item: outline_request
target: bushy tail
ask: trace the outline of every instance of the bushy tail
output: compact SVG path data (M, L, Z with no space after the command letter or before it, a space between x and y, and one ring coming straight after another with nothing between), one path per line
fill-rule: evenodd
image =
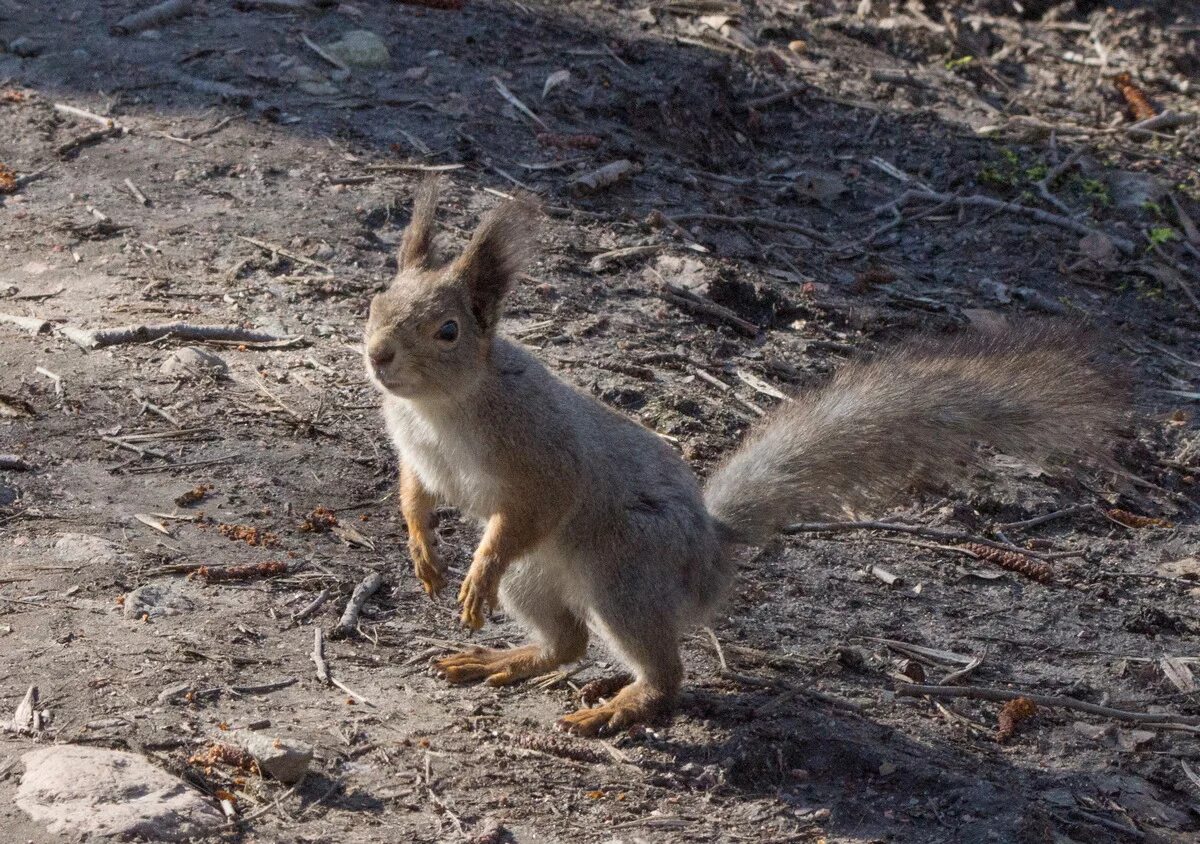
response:
M710 478L705 493L707 507L735 543L760 544L792 520L826 518L844 509L878 505L910 485L951 479L975 465L975 444L983 440L1010 454L1033 458L1097 450L1121 414L1111 379L1088 362L1084 344L1059 328L1042 326L992 335L968 335L942 343L912 343L874 361L844 366L826 386L782 406L759 427Z

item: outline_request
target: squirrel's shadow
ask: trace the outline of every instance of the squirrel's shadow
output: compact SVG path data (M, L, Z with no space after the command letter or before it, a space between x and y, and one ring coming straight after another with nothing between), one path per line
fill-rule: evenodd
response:
M882 834L911 819L924 818L934 830L941 827L946 841L973 842L1037 839L1054 808L1040 798L1053 789L1066 793L1094 795L1102 789L1090 772L1025 769L1000 756L986 740L964 739L968 744L916 739L886 724L795 690L750 690L731 694L710 688L693 687L683 694L674 727L661 738L658 748L675 756L668 776L684 789L733 791L749 803L760 799L784 804L798 823L821 823L826 833L843 836Z

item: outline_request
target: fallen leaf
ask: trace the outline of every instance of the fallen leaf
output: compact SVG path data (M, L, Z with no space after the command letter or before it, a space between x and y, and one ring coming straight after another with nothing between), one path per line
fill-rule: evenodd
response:
M1162 563L1157 566L1158 573L1167 576L1200 581L1200 557L1190 556Z
M1158 662L1164 675L1180 692L1189 693L1197 690L1197 683L1190 667L1187 663L1176 657L1164 657Z
M541 96L543 100L555 88L570 81L571 77L570 70L562 69L552 73L546 78Z
M1130 730L1120 729L1117 733L1117 743L1120 748L1127 752L1135 752L1142 749L1152 741L1153 741L1157 734L1155 732L1146 730Z
M351 526L345 525L339 523L330 527L330 531L348 544L366 548L370 550L375 550L375 546L373 542Z
M1116 247L1112 240L1107 235L1099 232L1087 235L1080 239L1078 246L1083 255L1100 265L1106 267L1111 267L1116 265L1118 257Z
M162 521L154 518L147 514L132 514L136 520L149 527L169 537L172 537L171 532Z

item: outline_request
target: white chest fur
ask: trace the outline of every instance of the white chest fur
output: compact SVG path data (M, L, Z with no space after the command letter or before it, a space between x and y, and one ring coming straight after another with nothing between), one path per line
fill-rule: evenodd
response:
M404 465L414 471L425 487L449 504L472 516L485 519L500 510L501 489L483 444L468 434L465 426L452 414L433 414L423 410L406 400L389 397L385 401L383 411L389 433Z

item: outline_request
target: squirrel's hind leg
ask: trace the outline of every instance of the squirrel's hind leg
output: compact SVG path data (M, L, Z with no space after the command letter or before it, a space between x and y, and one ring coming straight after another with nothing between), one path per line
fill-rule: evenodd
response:
M682 678L682 668L678 642L678 620L671 607L641 593L630 601L614 600L612 594L594 610L593 626L633 670L635 679L603 705L579 710L559 720L558 727L576 735L592 736L615 732L633 725L652 722L669 713L675 704Z
M581 659L587 649L588 633L586 625L567 607L561 595L536 567L523 560L515 565L504 577L501 584L501 603L506 612L534 636L537 643L515 648L493 649L480 647L436 661L434 665L438 674L452 683L465 683L485 680L490 685L506 685L548 672L561 665Z

